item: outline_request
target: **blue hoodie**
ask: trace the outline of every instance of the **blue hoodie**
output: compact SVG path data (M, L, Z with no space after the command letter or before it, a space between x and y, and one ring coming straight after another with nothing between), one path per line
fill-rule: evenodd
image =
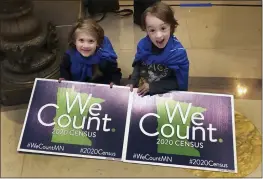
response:
M147 65L154 64L161 64L168 67L169 68L175 70L176 74L177 81L179 88L179 90L183 91L187 91L188 89L189 67L189 62L187 54L185 49L175 36L171 35L169 39L166 46L162 52L162 53L156 55L152 53L152 43L149 37L150 36L147 36L140 40L138 44L134 62L141 61L145 62Z

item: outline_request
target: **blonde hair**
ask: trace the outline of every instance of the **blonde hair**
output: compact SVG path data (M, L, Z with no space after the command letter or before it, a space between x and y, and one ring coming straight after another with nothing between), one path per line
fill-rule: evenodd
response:
M86 32L90 33L93 37L97 40L98 46L101 46L104 38L104 31L103 29L95 20L91 19L78 19L78 21L73 25L71 30L69 34L68 41L68 43L69 47L73 48L75 47L76 35L77 31Z

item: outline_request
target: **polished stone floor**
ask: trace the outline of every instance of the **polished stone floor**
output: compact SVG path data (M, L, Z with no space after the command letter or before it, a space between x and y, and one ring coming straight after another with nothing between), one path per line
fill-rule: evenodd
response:
M262 107L262 41L262 11L261 7L248 7L214 6L216 7L190 8L173 7L175 11L175 15L179 21L179 26L175 34L186 48L189 56L190 64L190 91L233 94L235 97L235 109L251 120L260 132L261 131ZM47 156L32 154L21 154L16 151L26 110L27 105L21 105L19 106L2 108L1 115L1 176L4 177L195 177L183 169L153 166L129 164L118 162L106 161L65 157ZM106 35L110 38L119 57L119 64L126 78L132 71L131 65L136 49L136 42L145 35L139 27L133 24L132 17L121 18L110 13L101 23L105 30ZM60 17L55 16L56 20L63 23L57 24L62 41L66 44L65 37L70 27L62 26L71 24L72 19L59 21ZM247 177L262 177L261 165ZM73 6L69 2L65 2L64 6ZM43 3L40 8L44 11ZM63 10L63 4L59 6ZM57 11L57 8L50 13ZM75 3L75 10L77 6Z

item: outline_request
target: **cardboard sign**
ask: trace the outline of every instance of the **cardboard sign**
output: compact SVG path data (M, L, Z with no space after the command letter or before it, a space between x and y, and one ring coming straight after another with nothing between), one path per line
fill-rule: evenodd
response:
M237 172L235 135L233 97L229 95L206 94L187 92L176 92L165 94L162 96L157 95L153 96L139 97L135 91L134 93L132 106L127 123L129 131L126 133L125 144L125 148L123 156L123 161L134 163L156 165L208 170L221 171Z
M187 92L173 92L162 95L158 95L141 97L137 95L135 88L133 93L128 87L115 86L112 88L108 85L64 81L60 83L56 80L36 79L27 112L18 147L18 151L26 152L90 158L121 160L125 162L196 169L232 172L237 172L237 165L235 135L233 96L227 95Z
M52 80L36 79L33 89L20 140L19 142L18 151L37 153L50 154L69 156L94 158L103 159L109 158L116 159L121 159L123 144L127 112L130 92L128 88L115 86L112 90L109 85L97 85L64 81L60 83L56 80Z

